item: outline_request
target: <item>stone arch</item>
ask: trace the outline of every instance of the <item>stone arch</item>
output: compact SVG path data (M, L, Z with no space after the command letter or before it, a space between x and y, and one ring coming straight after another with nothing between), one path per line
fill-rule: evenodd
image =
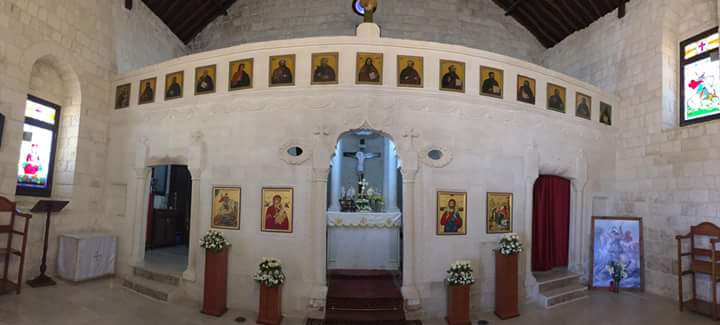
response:
M78 148L80 141L80 122L82 114L83 90L81 79L73 63L72 56L68 54L66 50L52 42L44 42L33 45L25 51L22 60L21 67L27 79L24 84L28 86L25 94L43 95L37 93L36 86L42 87L46 85L34 85L36 78L40 78L44 70L52 70L61 78L63 93L62 98L45 98L61 106L59 130L55 161L53 192L54 197L70 199L74 197L76 175L78 169ZM24 103L15 107L21 129L24 122Z

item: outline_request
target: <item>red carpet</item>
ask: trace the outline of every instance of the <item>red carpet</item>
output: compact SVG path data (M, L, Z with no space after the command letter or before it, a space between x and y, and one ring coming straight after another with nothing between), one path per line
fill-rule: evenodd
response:
M369 325L373 324L382 325L405 325L405 320L403 305L403 300L400 288L401 284L399 273L395 272L370 270L333 270L328 273L328 283L327 306L324 325Z

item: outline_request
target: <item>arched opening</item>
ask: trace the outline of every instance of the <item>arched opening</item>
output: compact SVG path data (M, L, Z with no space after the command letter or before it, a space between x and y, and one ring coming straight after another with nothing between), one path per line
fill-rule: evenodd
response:
M569 245L571 202L571 181L560 176L541 175L535 182L533 193L532 256L532 272L544 272L556 269L567 269L569 261Z
M145 241L144 267L153 271L175 274L180 274L186 270L188 266L192 190L192 182L190 172L186 165L157 165L152 167L149 190L146 224Z
M330 184L327 195L327 276L328 290L326 304L326 320L341 322L350 321L361 314L372 319L389 316L391 320L404 320L402 289L402 185L399 160L393 140L385 134L367 128L344 133L339 138L330 165Z

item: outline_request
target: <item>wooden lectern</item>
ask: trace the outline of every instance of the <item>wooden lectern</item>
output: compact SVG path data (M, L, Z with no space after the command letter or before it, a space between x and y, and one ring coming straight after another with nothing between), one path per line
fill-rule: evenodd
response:
M46 212L46 218L44 238L43 254L40 269L41 274L32 280L27 281L28 285L34 288L39 287L52 286L56 284L56 282L45 274L47 267L46 263L49 237L49 233L51 217L51 213L61 211L70 201L48 200L39 200L31 210L34 213L39 213Z

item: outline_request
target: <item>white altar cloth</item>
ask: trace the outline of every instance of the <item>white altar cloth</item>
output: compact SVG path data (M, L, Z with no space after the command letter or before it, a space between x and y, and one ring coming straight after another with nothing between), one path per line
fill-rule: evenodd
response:
M361 269L398 270L401 262L400 233L402 223L401 218L401 213L351 213L327 212L328 232L328 269Z
M327 215L328 227L346 227L369 228L397 228L401 227L401 212L389 213L373 213L375 212L362 213L328 212Z
M57 266L58 276L63 279L76 282L92 279L114 274L115 270L117 247L117 239L114 235L98 233L78 233L74 234L64 234L59 236L59 249L57 257Z

